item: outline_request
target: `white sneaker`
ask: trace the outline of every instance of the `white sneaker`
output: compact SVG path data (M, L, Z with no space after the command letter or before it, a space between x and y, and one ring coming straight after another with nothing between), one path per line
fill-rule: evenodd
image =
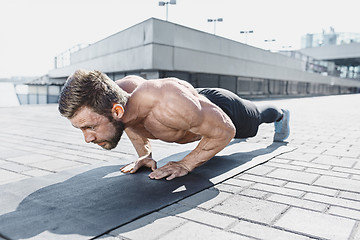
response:
M283 116L281 120L279 121L274 122L275 128L275 132L273 141L276 142L281 142L285 140L289 137L290 131L289 122L290 118L290 114L289 110L284 109L280 109L283 111Z

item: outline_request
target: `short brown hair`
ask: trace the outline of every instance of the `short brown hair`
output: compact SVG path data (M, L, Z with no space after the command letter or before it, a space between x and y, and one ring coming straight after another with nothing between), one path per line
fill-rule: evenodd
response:
M124 107L130 95L123 90L105 74L98 71L77 70L73 75L69 76L60 94L59 105L58 109L61 115L68 118L72 118L80 108L84 106L92 108L97 113L105 116L111 119L111 110L114 103L121 103Z

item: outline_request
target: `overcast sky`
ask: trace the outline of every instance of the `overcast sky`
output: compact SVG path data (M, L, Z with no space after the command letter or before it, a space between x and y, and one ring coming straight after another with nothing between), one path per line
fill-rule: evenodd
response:
M28 75L43 75L53 68L55 56L80 43L93 43L149 18L153 17L165 20L166 8L158 6L158 0L0 0L0 77L4 77ZM344 0L340 1L328 0L177 0L177 5L169 5L169 21L213 34L214 24L206 22L208 18L223 18L224 22L216 24L216 34L236 41L245 42L245 35L240 35L240 31L252 30L255 32L247 36L247 44L267 49L270 47L263 40L268 39L277 39L271 46L272 50L280 49L284 46L290 46L294 49L299 48L301 36L307 33L318 33L332 26L336 32L355 32L360 33L359 12L360 0Z

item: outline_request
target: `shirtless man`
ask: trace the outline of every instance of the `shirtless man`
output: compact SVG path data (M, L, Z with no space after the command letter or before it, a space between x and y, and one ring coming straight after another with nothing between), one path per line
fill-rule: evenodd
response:
M210 159L223 149L234 138L243 138L255 136L260 124L274 122L278 129L275 133L274 141L283 141L289 136L289 111L279 109L273 106L259 108L249 101L243 100L231 92L221 89L195 89L188 82L173 78L146 80L137 76L129 76L115 82L102 73L97 71L79 70L69 77L61 93L59 103L59 111L61 115L68 118L74 127L81 130L87 143L95 143L108 150L116 147L124 130L127 134L139 156L138 160L133 163L122 168L120 171L134 173L143 166L151 168L150 179L157 179L165 178L169 180L186 175ZM156 163L152 157L152 153L149 139L156 139L183 144L199 140L197 147L181 160L177 162L170 162L157 170Z

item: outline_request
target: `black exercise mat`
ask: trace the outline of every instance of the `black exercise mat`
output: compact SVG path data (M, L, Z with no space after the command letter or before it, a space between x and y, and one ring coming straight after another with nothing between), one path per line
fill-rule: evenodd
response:
M0 235L12 239L88 239L102 234L110 230L127 223L137 218L162 208L209 187L234 175L270 159L275 156L292 150L291 148L277 144L273 144L264 148L258 147L262 145L244 143L237 143L228 147L220 154L187 176L170 181L162 180L152 180L148 178L149 170L143 169L135 174L123 174L119 172L120 165L94 166L66 171L43 177L38 177L0 186ZM159 167L170 161L179 160L190 151L181 151L183 152L168 156L159 161ZM246 150L242 152L236 152L244 146Z

